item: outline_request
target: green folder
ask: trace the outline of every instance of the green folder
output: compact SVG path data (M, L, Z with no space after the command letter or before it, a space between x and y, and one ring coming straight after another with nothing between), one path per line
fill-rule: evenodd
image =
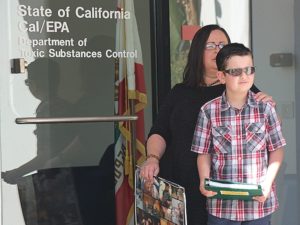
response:
M209 179L205 178L205 189L217 192L217 195L210 197L212 198L216 198L234 200L252 200L253 195L254 196L259 196L263 195L261 185L233 182L221 180Z

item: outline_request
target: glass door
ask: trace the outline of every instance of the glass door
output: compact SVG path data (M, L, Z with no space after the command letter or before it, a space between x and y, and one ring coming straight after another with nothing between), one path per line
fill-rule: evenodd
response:
M114 224L114 153L112 144L114 140L114 126L113 122L101 123L96 119L101 116L114 116L114 59L111 54L114 48L115 20L106 16L115 11L115 1L91 1L25 0L5 0L0 2L1 28L1 96L1 186L2 195L1 204L3 225L14 224L44 224L74 225L91 224ZM73 122L74 118L80 119L87 118L84 122ZM64 118L55 122L57 118Z

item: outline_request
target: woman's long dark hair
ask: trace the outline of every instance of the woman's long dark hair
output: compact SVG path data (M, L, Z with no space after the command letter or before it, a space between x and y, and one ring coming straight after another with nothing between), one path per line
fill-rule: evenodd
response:
M208 25L203 27L197 31L192 41L190 49L188 56L187 64L186 65L183 74L183 83L188 86L193 87L198 87L199 85L204 83L204 68L203 57L206 44L207 41L212 31L217 30L219 30L223 32L227 38L229 43L231 42L228 33L222 28L218 25L213 24L215 25Z

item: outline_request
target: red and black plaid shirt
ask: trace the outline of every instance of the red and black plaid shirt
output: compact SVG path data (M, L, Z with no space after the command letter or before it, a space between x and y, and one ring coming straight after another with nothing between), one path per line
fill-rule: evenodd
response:
M249 91L246 104L240 110L235 108L231 107L227 101L225 92L219 97L207 103L202 107L198 117L191 149L193 151L200 154L211 154L211 178L216 179L254 184L260 184L265 180L268 164L268 151L273 151L287 144L286 143L281 131L281 126L274 108L271 103L256 102L253 92ZM253 200L249 201L237 200L208 199L208 209L209 213L217 217L238 221L243 221L261 218L275 211L278 207L278 202L275 190L275 185L274 183L269 197L263 204Z

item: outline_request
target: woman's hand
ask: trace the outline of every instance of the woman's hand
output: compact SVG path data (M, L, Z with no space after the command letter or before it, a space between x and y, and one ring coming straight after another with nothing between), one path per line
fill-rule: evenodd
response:
M140 177L142 178L150 181L153 182L153 177L158 175L159 171L159 160L155 158L151 157L152 158L148 158L141 166L140 171Z
M263 92L259 92L255 94L255 97L257 101L268 102L272 102L272 105L275 106L276 106L276 102L273 100L272 96L270 96Z
M158 175L159 171L159 163L160 159L163 155L166 147L166 142L163 137L157 134L153 134L148 138L147 143L147 148L146 146L147 152L147 159L141 166L140 173L140 177L149 181L153 182L153 177Z

